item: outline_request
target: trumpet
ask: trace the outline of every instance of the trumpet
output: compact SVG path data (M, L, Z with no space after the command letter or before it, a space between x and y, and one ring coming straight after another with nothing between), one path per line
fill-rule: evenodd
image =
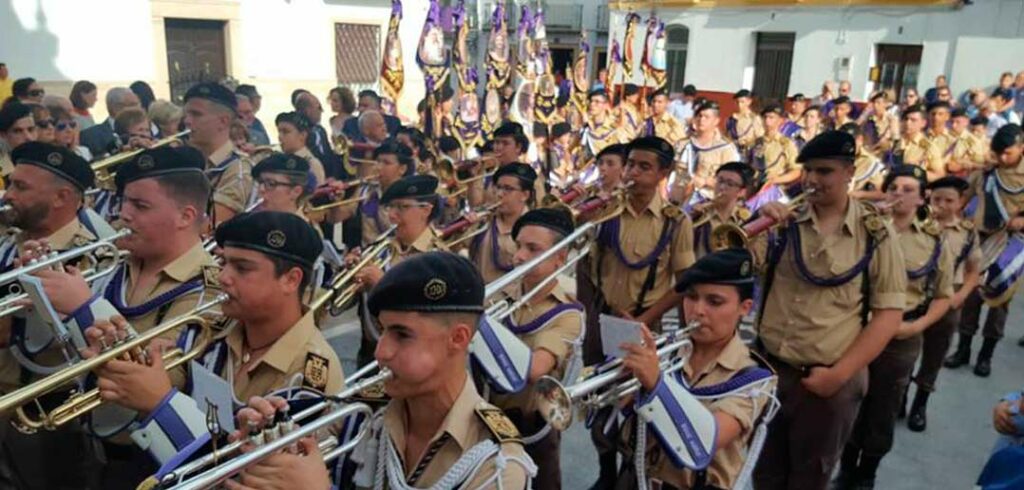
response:
M609 194L605 196L600 196L592 191L593 197L585 200L573 206L569 206L563 203L556 203L552 206L560 206L568 209L571 213L574 219L579 220L607 207L608 205L613 204L612 210L601 215L596 218L589 220L598 223L610 220L624 212L626 199L633 184L631 181L615 189ZM595 191L598 187L592 187Z
M213 253L217 248L217 243L213 234L212 233L204 240L203 245L207 253ZM252 203L243 210L243 213L248 213L253 211L260 207L263 204L264 200L263 198L258 198Z
M478 218L475 228L470 231L464 231L474 224L466 216L462 216L451 223L443 227L438 233L440 239L444 241L447 248L451 249L485 232L488 226L488 221L490 217L500 205L500 201L481 208L476 211Z
M466 193L471 183L490 177L496 169L498 160L494 155L486 155L477 159L458 162L454 163L450 160L440 159L435 163L434 171L439 180L443 183L448 191L445 197L454 197ZM476 168L482 164L484 171L477 175L466 178L460 178L459 173Z
M319 205L313 205L307 202L303 208L303 214L312 219L324 214L331 209L346 206L355 203L360 203L368 199L369 195L364 195L351 198L334 201ZM347 187L379 186L379 175L368 176L346 182Z
M555 430L564 431L570 427L574 418L574 407L585 409L597 409L612 405L637 392L641 387L639 381L631 375L626 373L621 360L615 360L601 370L585 376L573 385L565 386L551 376L543 376L536 383L534 397L541 415ZM687 335L699 326L699 322L689 322L685 328L669 333L662 334L655 340L661 371L668 374L678 371L684 365L692 344ZM680 350L684 351L683 355L674 357Z
M251 452L241 453L242 441L237 441L186 464L157 481L147 480L142 486L149 484L158 488L171 488L181 490L211 488L267 457L294 444L301 438L317 434L322 430L338 423L350 416L362 415L368 418L373 414L370 407L362 403L352 403L344 401L364 391L381 387L394 375L389 371L383 368L377 374L347 388L335 395L328 396L292 417L280 412L273 422L261 432L250 434L249 441L270 440ZM318 442L326 463L351 450L369 434L370 422L366 421L362 424L358 433L347 443L343 444L334 436L328 436ZM296 424L301 421L308 422L295 430ZM327 414L319 415L326 410Z
M344 167L349 171L351 162L359 164L366 163L375 163L375 160L371 159L356 158L351 156L352 151L371 152L376 149L378 145L361 142L353 142L341 133L332 137L333 148L334 152L342 157Z
M62 405L48 412L42 409L39 398L57 391L77 381L112 360L130 357L135 353L144 353L150 341L188 325L199 325L201 332L194 346L187 352L176 348L164 353L162 357L168 371L189 362L202 354L213 338L213 324L206 315L227 299L227 295L221 294L211 301L198 306L190 312L173 320L162 323L141 334L133 334L109 347L93 358L81 360L32 384L20 388L0 398L0 414L16 413L11 423L20 431L30 433L43 429L53 431L104 404L100 397L99 388L95 388L84 393L76 389ZM39 418L31 418L24 409L33 403L39 411ZM65 346L70 342L65 338Z
M770 229L779 223L771 217L763 216L754 219L741 226L731 223L724 223L714 227L709 238L710 246L712 251L719 251L731 248L745 248L749 245L750 239ZM815 188L809 188L791 200L786 206L791 211L800 206L807 197L815 192Z
M334 279L328 289L314 300L308 307L312 310L318 310L329 302L330 306L328 311L333 315L341 312L356 296L360 290L360 285L353 282L355 275L366 266L372 263L383 269L390 260L390 255L385 256L384 253L390 245L397 227L392 225L362 252L358 261Z
M185 137L191 133L191 129L187 129L178 133L156 141L149 148L145 148L122 152L91 163L90 165L96 176L96 187L100 188L113 189L114 178L116 174L115 167L130 160L144 151L148 149L156 148L183 141Z
M7 296L0 300L0 318L12 314L25 308L21 303L28 298L17 279L23 275L28 275L47 269L63 269L64 264L80 259L86 260L89 265L84 271L85 280L89 283L109 275L115 271L121 256L115 244L117 240L127 237L132 233L130 229L121 229L112 236L79 247L34 260L28 264L0 275L0 287L5 287L8 292ZM114 259L105 261L100 258L108 255Z

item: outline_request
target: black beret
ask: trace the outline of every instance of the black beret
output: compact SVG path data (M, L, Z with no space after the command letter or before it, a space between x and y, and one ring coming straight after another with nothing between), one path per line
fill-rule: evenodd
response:
M711 110L720 111L720 107L718 103L711 100L707 100L705 99L695 105L694 112L695 116L703 111L707 110Z
M736 99L746 97L751 97L752 95L751 91L747 89L742 89L734 93L733 99Z
M250 84L241 84L236 87L235 92L237 94L243 95L250 98L257 97L261 97L255 86Z
M874 93L870 96L869 101L873 102L878 99L882 98L886 100L888 100L888 96L886 92L884 91L879 91Z
M575 227L571 213L566 209L562 207L542 207L537 209L531 210L524 214L515 222L512 232L513 239L517 238L519 233L523 227L531 225L544 227L554 231L562 235L569 235L574 231Z
M388 187L381 198L381 203L385 205L396 199L411 198L424 198L434 196L438 185L438 179L429 175L412 175L400 179Z
M683 90L683 94L686 96L695 96L697 93L697 89L694 85L690 84L688 84L684 86Z
M510 163L500 167L493 173L493 182L497 182L501 176L513 176L518 178L523 184L524 190L531 190L537 177L536 171L529 164L517 163Z
M675 157L675 148L666 140L657 136L642 136L635 139L628 143L626 148L627 154L634 150L641 150L650 151L657 154L662 159L666 159L671 162Z
M551 138L558 138L562 136L571 133L572 129L570 124L565 122L561 122L553 125L551 131Z
M599 88L597 89L593 89L589 91L587 95L588 99L593 98L591 97L599 96L607 98L608 96L607 92L603 88Z
M744 187L749 187L753 180L753 168L748 164L740 162L729 162L720 166L715 173L716 177L720 173L725 171L734 172L740 175Z
M291 112L285 112L278 114L275 120L275 125L283 123L289 123L296 127L297 130L302 131L308 131L310 127L310 122L306 116L298 112L293 111Z
M882 188L883 192L887 191L889 187L897 177L910 177L919 181L921 191L923 192L927 186L927 173L923 168L917 165L907 164L902 164L891 167L883 182Z
M761 111L761 115L764 116L770 113L774 113L780 116L784 116L785 114L783 109L781 105L772 103L765 106Z
M544 138L548 138L548 127L546 124L539 122L533 122L533 129L532 134L535 138L539 137Z
M927 108L928 112L938 109L944 109L950 112L952 108L949 102L945 101L936 101L928 104Z
M625 159L627 155L627 145L619 143L615 143L605 147L596 155L596 159L600 159L602 157L606 155L616 155L621 157Z
M453 312L482 313L485 287L482 278L476 267L467 259L454 253L435 251L412 255L388 270L370 292L367 301L369 312L375 317L382 311Z
M445 84L440 87L434 91L435 100L439 103L448 101L454 97L455 93L451 86L447 84Z
M323 242L313 227L300 217L292 213L272 211L259 211L236 215L219 226L215 232L215 240L219 246L241 248L257 251L273 257L280 258L310 268L322 252Z
M988 123L988 118L984 116L980 115L978 115L970 120L970 124L973 125L987 125Z
M30 141L19 146L11 152L11 158L14 165L26 164L42 168L73 184L79 189L83 191L94 186L94 173L90 165L86 160L64 147L36 141Z
M952 118L963 117L969 117L966 110L962 108L959 107L952 110L951 115Z
M833 107L840 104L851 104L851 99L847 96L839 96L833 100Z
M856 155L856 143L854 137L846 132L833 130L821 133L806 144L797 157L797 162L804 163L816 159L839 160L849 163L853 163Z
M237 97L230 89L220 84L212 82L204 82L192 86L186 93L184 97L185 102L193 98L200 98L205 99L231 109L233 111L237 111Z
M808 100L806 96L802 93L797 93L793 95L788 99L792 102L797 102L804 101Z
M393 137L389 137L383 141L380 145L375 148L373 152L373 158L376 159L383 155L394 155L403 165L410 165L414 163L414 155L412 150L407 146L403 144Z
M203 174L206 164L206 160L198 150L190 146L170 147L164 146L145 150L118 168L115 178L115 184L119 193L123 191L127 184L141 179L188 172Z
M956 190L961 193L967 190L970 184L964 179L960 177L950 175L948 176L942 177L928 184L927 189L931 190L943 188L951 188Z
M675 286L675 291L681 294L692 286L700 284L750 285L754 283L752 254L747 250L739 248L732 248L705 255L684 271Z
M525 152L528 148L530 143L521 124L514 122L505 122L494 131L493 136L494 138L501 137L512 137L521 148L521 152Z
M626 83L623 88L624 96L630 96L635 95L639 93L639 86L631 83Z
M461 150L461 145L455 137L449 136L442 136L438 141L438 146L442 153L446 153L457 150Z
M251 174L254 178L258 178L263 172L268 172L301 176L307 176L310 168L309 162L303 157L278 152L274 152L269 156L263 159L251 170Z
M990 146L992 151L998 154L1004 151L1005 149L1018 144L1024 143L1024 134L1020 125L1011 123L1000 127L992 138Z

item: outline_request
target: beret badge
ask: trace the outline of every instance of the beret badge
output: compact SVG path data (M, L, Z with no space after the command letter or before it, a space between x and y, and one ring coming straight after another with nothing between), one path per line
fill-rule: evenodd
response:
M49 154L48 154L46 159L48 164L55 167L61 166L63 162L63 157L60 153L54 152Z
M740 274L741 276L745 276L749 275L750 271L751 265L750 261L746 260L744 261L743 261L740 267Z
M281 248L285 245L286 241L286 236L283 231L277 230L271 230L267 235L266 240L268 245L274 248Z
M445 297L447 293L447 284L444 280L437 278L433 278L424 285L423 293L425 298L432 301L437 301Z
M148 155L144 155L139 158L137 166L141 169L150 169L155 166L155 162L152 156Z

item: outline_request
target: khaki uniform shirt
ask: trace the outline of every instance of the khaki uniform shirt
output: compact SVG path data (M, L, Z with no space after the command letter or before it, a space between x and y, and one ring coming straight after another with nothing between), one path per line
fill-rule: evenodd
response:
M693 233L695 238L694 248L693 246L695 261L710 253L709 247L711 243L710 234L717 226L725 224L732 224L740 226L752 217L751 211L740 203L733 207L732 213L725 219L711 206L705 207L702 212L693 216L694 225L701 220L705 222L698 227L694 226ZM759 248L759 253L752 251L755 256L763 259L766 241L761 234L752 240L751 244L757 244L755 248ZM755 264L762 262L755 258Z
M208 160L207 172L213 188L213 202L226 207L238 213L243 212L250 202L254 191L254 186L251 174L252 165L248 156L241 152L229 141L213 153ZM221 168L221 165L227 165L225 170L214 172L215 169Z
M977 208L974 214L975 229L984 234L993 233L1000 230L989 230L984 228L984 220L986 201L984 190L985 179L983 172L976 172L971 174L969 178L970 185L970 194L964 197L969 200L971 196L977 196ZM1009 168L997 168L995 171L1004 185L1012 189L1024 188L1024 158L1017 167ZM1009 219L1024 214L1024 193L1014 194L998 192L1001 201L1007 213Z
M820 287L804 280L798 272L790 248L795 244L791 241L776 267L774 280L766 299L760 322L760 337L767 351L785 362L798 366L817 364L830 366L840 359L861 332L861 279L857 276L839 287ZM821 277L833 277L849 270L864 256L870 231L865 226L865 217L872 213L868 205L850 198L844 219L837 233L824 237L818 232L817 217L812 206L804 206L788 226L798 226L801 233L802 248L799 252L811 274ZM883 224L873 257L868 267L870 286L871 309L904 309L906 281L903 255L895 239L892 227L880 219L868 218L870 222Z
M444 244L437 236L433 228L428 226L417 238L413 243L408 246L404 246L399 243L397 239L393 239L390 244L391 254L391 266L396 265L406 258L416 254L432 251L448 251Z
M366 245L372 242L391 226L390 220L384 205L380 203L380 198L383 194L384 190L367 189L363 188L358 192L371 192L376 194L378 202L376 216L366 214L366 208L360 204L359 212L363 213L361 217L362 239L362 244Z
M512 237L512 229L503 230L499 222L492 237L491 229L497 218L488 221L486 231L479 237L473 241L469 251L471 259L481 273L485 284L492 282L507 273L495 266L495 261L505 267L513 267L513 257L517 249L517 245ZM494 257L492 251L495 237L497 241L498 258ZM528 210L524 208L524 213Z
M157 282L146 291L135 286L138 282L141 264L138 260L128 259L128 278L125 290L126 304L130 306L140 305L198 277L204 277L204 273L216 276L220 271L213 257L204 248L202 241L198 241L194 246L163 268ZM195 308L200 300L200 294L181 295L161 317L165 321L181 316ZM130 319L132 327L140 334L158 325L158 309L143 316ZM163 337L173 340L178 339L177 330ZM213 297L208 297L204 300L209 301Z
M968 131L964 131L959 136L955 136L952 145L952 150L950 154L950 160L958 162L962 165L969 165L977 167L984 164L988 153L988 149L983 142L973 135Z
M910 164L919 166L930 172L937 173L945 173L945 163L941 150L922 134L918 133L916 136L909 140L905 138L898 141L896 145L896 151L902 151L903 158L902 160L904 164Z
M731 416L740 424L741 432L735 440L723 447L716 447L710 465L706 468L707 476L706 484L719 488L732 488L746 459L747 445L758 418L769 401L763 392L753 399L745 392L713 400L702 400L711 413L719 412ZM726 382L740 371L757 365L739 335L735 335L722 351L714 362L710 363L700 372L696 372L689 362L683 366L683 374L692 387L698 388ZM656 479L680 489L692 488L695 484L693 472L675 466L669 456L665 454L658 440L649 431L647 449L647 476L651 479ZM624 432L631 447L635 447L634 438L636 418L631 417ZM773 380L768 388L776 384ZM633 460L631 455L627 461Z
M899 127L899 120L894 114L886 113L881 116L874 114L862 125L862 130L864 130L865 138L864 144L874 153L881 154L888 151L892 148L893 142L900 136ZM872 134L867 130L868 124L873 124L875 137L868 137Z
M723 138L720 134L717 133L712 143L705 149L699 146L695 139L691 139L689 144L692 148L683 149L684 160L689 152L695 153L694 175L706 178L713 178L721 165L731 162L739 160L740 156L737 147ZM681 162L684 166L676 171L689 171L685 166L688 162Z
M620 135L624 143L632 140L641 135L643 127L643 118L639 109L628 102L624 102L619 106L620 116Z
M802 168L796 161L799 151L793 141L781 134L777 133L773 135L767 134L761 138L761 149L765 168L762 170L767 178L776 178L792 171Z
M958 138L947 129L943 128L941 131L937 131L929 130L926 137L937 150L941 157L944 164L948 163L952 154L951 149Z
M629 140L622 130L624 129L617 124L616 118L609 114L604 117L602 122L598 123L592 119L588 119L585 129L585 136L591 155L595 156L606 147L612 144L619 143L628 142Z
M934 273L915 280L908 279L905 294L905 311L910 311L922 304L926 296L926 290L930 282L934 281L934 288L933 299L948 298L953 295L953 271L956 251L943 242L937 266L938 270ZM899 245L903 252L907 271L920 269L928 263L941 236L941 230L936 224L932 225L924 224L915 220L907 231L896 233Z
M956 222L942 227L944 246L949 248L953 254L955 269L953 280L954 287L958 288L963 284L966 264L971 262L979 268L982 260L980 241L975 231L973 222L957 218ZM972 240L972 245L965 258L958 265L955 261L960 258L967 245L968 240Z
M659 116L651 116L654 127L654 135L662 138L669 142L674 147L678 148L680 144L686 137L686 131L685 126L674 117L667 112Z
M563 377L572 353L571 343L580 337L583 324L583 313L576 311L568 311L549 321L544 327L520 337L532 351L545 350L556 358L556 366L549 375L559 380ZM524 325L534 320L559 305L574 303L575 299L562 290L560 286L556 286L549 294L538 301L530 303L515 311L510 318L514 325ZM532 385L518 393L505 395L496 394L491 396L493 404L504 410L519 409L524 414L532 413L537 409L535 402L536 397Z
M654 250L661 235L665 220L670 219L677 220L675 234L657 260L657 268L654 284L646 294L642 307L649 307L670 290L675 284L676 274L694 263L692 222L686 214L670 217L679 209L656 194L648 206L640 210L635 210L627 203L620 219L619 242L625 258L631 262L638 262ZM591 257L599 257L600 269L593 272L592 277L599 277L601 290L607 303L613 310L632 314L648 274L648 267L635 270L629 268L619 260L614 250L595 243L591 252Z
M852 191L871 190L880 191L883 185L884 179L884 167L876 156L865 149L861 148L857 152L855 160L855 174L851 182L850 189Z
M274 391L301 384L331 394L340 392L344 385L344 377L339 359L316 325L314 319L314 312L310 311L273 343L271 347L256 360L243 372L239 372L246 349L244 327L236 322L230 323L228 327L217 335L216 341L224 341L229 350L228 360L222 375L232 386L235 399L244 403L254 396L264 396ZM180 389L184 386L186 371L182 368L172 371L172 384ZM304 375L302 383L295 383L298 374ZM319 361L327 362L325 367Z
M92 243L98 239L75 217L62 227L46 238L51 250L60 252ZM8 348L0 349L0 390L7 393L21 385L20 380L21 367ZM65 358L58 346L52 345L33 358L37 364L48 366L55 366L65 363ZM3 240L12 240L16 243L12 246L20 248L26 240L22 234L14 229L9 229L7 237ZM0 317L0 322L11 322L10 318L4 319ZM31 380L40 379L40 376L33 375ZM26 321L35 321L30 318Z
M751 112L747 114L740 114L738 111L730 116L735 122L735 130L736 134L732 141L739 147L748 148L754 144L756 140L764 135L764 129L762 121L758 114Z
M500 443L500 451L504 458L528 459L521 443L499 438L478 410L495 411L494 407L484 401L467 375L466 382L437 432L431 439L428 449L420 460L410 464L404 461L406 482L421 488L427 488L440 481L463 455L479 443L490 439ZM405 400L392 400L383 411L383 423L385 433L379 437L390 437L394 448L400 459L404 459L408 428L408 412L417 408L409 406ZM527 487L527 475L523 467L509 460L501 473L501 489L520 490ZM458 488L476 489L495 476L498 469L493 458L484 462L474 477ZM510 421L504 419L500 422L504 430L511 430ZM376 464L385 464L382 460Z
M323 185L326 181L326 174L322 163L308 148L304 146L299 151L295 152L295 156L298 156L307 160L310 167L310 171L315 177L316 181L316 185Z

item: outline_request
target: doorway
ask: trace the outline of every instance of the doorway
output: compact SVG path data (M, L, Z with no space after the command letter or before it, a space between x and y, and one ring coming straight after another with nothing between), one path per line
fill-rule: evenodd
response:
M181 105L185 93L191 86L203 82L218 82L227 77L224 21L166 18L165 24L168 70L172 101Z
M877 49L878 79L875 85L876 91L885 90L890 90L896 95L898 100L903 100L906 90L910 88L916 88L919 72L920 62L923 49L922 45L910 45L878 44Z

